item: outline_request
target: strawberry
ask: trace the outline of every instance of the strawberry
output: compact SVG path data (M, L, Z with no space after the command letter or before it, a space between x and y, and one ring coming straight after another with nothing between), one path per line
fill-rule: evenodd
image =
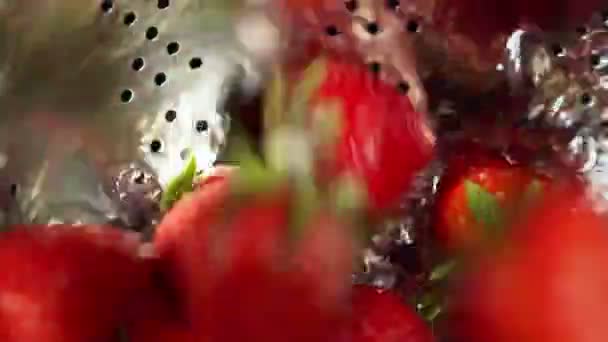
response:
M233 166L216 166L211 168L203 173L202 177L196 182L196 186L199 187L205 186L212 183L219 181L223 181L225 178L229 178L232 174L238 170L238 168Z
M440 185L439 196L435 210L435 227L437 235L444 245L453 250L458 250L477 245L482 241L501 231L510 218L515 216L538 196L549 183L547 179L535 174L532 170L520 165L511 165L505 159L483 154L472 156L470 151L465 154L460 154L450 160L446 172L446 176Z
M398 295L392 292L359 285L354 287L353 296L353 317L349 333L344 341L355 342L429 342L434 340L432 332L422 319L412 310L404 302Z
M242 185L240 177L251 177L255 172L241 170L229 177L218 179L199 188L179 201L158 227L155 243L166 274L180 295L177 300L184 306L184 315L197 334L214 341L330 341L335 331L334 326L347 318L347 299L353 260L352 240L350 235L332 215L319 212L309 217L299 216L307 209L300 209L289 186L278 185L244 194L237 191Z
M332 0L283 0L279 2L288 10L293 11L303 11L318 10L326 6L331 5L336 2ZM335 3L334 6L335 8Z
M548 194L548 200L526 220L512 229L506 247L497 253L484 256L477 270L465 277L452 301L448 330L452 336L450 341L485 342L519 341L523 342L542 341L550 342L563 341L597 342L608 340L608 329L602 314L608 304L608 274L597 268L608 261L608 219L594 212L592 205L580 192L567 191Z
M184 342L192 342L201 341L195 335L193 331L185 320L181 308L176 304L174 289L170 288L166 279L161 274L157 274L152 285L143 292L135 306L133 317L129 320L126 326L126 334L129 342L167 342L171 341Z
M26 227L14 227L13 231L0 235L0 260L7 271L0 276L0 340L7 342L57 342L108 341L116 335L127 318L131 303L137 298L139 291L145 289L148 284L148 264L138 256L139 246L137 236L104 227L77 227L57 226L47 227L30 226Z
M353 177L359 180L367 195L369 207L375 211L393 208L408 189L416 173L426 166L433 154L434 138L425 114L416 112L407 96L400 93L398 89L373 77L364 66L335 58L319 58L300 75L300 80L291 91L293 101L291 109L278 108L274 110L288 112L290 116L283 122L298 121L298 116L302 114L312 136L317 159L317 176L320 181L331 183L344 177ZM268 102L270 106L281 101L276 94L271 91ZM309 106L302 111L300 105L304 101ZM271 112L270 114L280 116L285 114Z

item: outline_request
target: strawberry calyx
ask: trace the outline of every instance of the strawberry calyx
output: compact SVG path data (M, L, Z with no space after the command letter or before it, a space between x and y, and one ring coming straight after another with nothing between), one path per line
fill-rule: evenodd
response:
M456 273L461 265L461 260L455 259L448 259L435 265L428 275L428 282L427 289L413 298L418 313L428 322L432 323L439 318L441 314L445 311L447 293L446 288L450 284L451 276Z
M196 159L192 153L190 159L183 171L170 181L161 198L160 204L162 212L170 209L185 193L193 191L194 187L193 185L196 175L197 164Z
M301 74L292 87L290 85L293 83L291 78L285 71L278 67L274 69L274 74L264 98L264 107L263 111L264 127L266 131L273 131L279 126L286 124L292 124L304 128L306 124L308 107L310 102L314 96L316 91L321 85L325 78L327 73L327 60L323 57L319 57L308 66Z
M476 183L469 180L465 181L465 188L468 201L468 206L472 213L476 223L481 227L483 227L484 233L488 238L500 238L504 232L504 229L516 218L528 213L532 208L539 201L539 197L543 195L544 186L543 182L535 178L530 181L521 194L516 199L512 199L512 203L505 203L501 204L497 196Z
M327 76L328 60L324 55L314 60L296 79L277 67L264 99L264 122L265 134L264 149L266 160L272 169L289 174L296 184L307 184L323 197L330 200L333 211L343 214L347 212L352 214L364 208L367 204L367 194L363 183L356 175L348 174L321 180L316 173L316 165L331 157L330 146L334 145L339 138L342 123L340 121L342 109L340 100L323 99L320 103L316 98L316 94ZM324 156L325 151L330 156Z

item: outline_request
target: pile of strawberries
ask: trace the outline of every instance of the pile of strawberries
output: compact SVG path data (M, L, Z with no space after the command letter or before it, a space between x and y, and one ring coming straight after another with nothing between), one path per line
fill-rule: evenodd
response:
M245 137L234 143L238 167L217 167L198 177L188 170L164 193L165 214L149 242L142 235L107 226L11 226L0 234L0 263L7 267L0 277L0 342L289 342L429 342L433 341L500 342L608 341L608 326L602 321L608 302L608 277L599 266L608 261L608 219L588 196L585 183L574 170L560 169L559 173L542 172L524 160L467 138L446 148L430 115L422 86L431 74L418 78L416 66L385 63L396 73L379 77L360 47L353 49L304 35L310 48L306 53L280 63L265 89L261 154L254 151ZM413 288L397 284L389 290L354 282L352 276L363 271L360 264L381 223L401 208L403 197L436 160L442 161L442 177L436 176L431 201L430 224L419 227L432 239L427 257L432 267L419 273ZM478 44L490 44L522 20L509 17L494 24L485 17L479 30L452 22L436 20L429 13L446 13L448 19L485 6L488 1L463 1L462 8L449 1L412 2L417 6L391 1L381 6L361 0L341 4L360 19L366 10L381 14L376 24L398 25L388 11L400 6L409 10L405 30L415 34L423 23L434 20L447 38L444 45L468 41L461 50L475 61L461 67L484 76ZM285 11L308 31L321 24L319 12L334 10L322 0L283 1ZM528 20L542 17L540 8L517 1L510 9ZM332 37L350 29L343 27L324 27ZM460 62L448 57L443 74ZM553 27L560 24L549 20L541 25ZM391 62L402 55L383 55ZM415 8L423 10L413 22Z

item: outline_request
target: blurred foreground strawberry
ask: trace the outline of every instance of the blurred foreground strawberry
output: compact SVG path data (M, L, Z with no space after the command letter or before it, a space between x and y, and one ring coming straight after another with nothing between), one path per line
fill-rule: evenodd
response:
M481 342L535 342L539 341L552 342L562 341L597 342L608 340L608 327L605 323L604 313L608 304L608 274L602 270L602 265L608 262L608 219L593 212L591 204L578 193L571 191L550 194L550 199L527 220L513 229L509 244L495 256L487 256L478 270L464 281L452 305L448 333L453 336L453 341Z
M160 274L155 274L154 281L151 286L147 288L143 291L134 305L133 316L126 324L124 332L128 342L191 342L206 341L202 335L198 337L185 319L183 312L175 299L176 294L166 279Z
M363 191L367 193L369 207L376 211L394 207L411 184L415 174L428 164L433 154L434 136L425 114L416 112L406 93L374 77L365 66L334 58L321 57L314 62L296 79L287 79L278 73L267 100L266 120L272 130L281 125L307 125L310 136L306 138L313 142L317 168L317 176L323 182L337 182L343 177L354 177L361 183ZM294 155L302 155L297 150ZM287 87L288 82L295 85Z
M433 335L430 329L426 324L411 308L407 307L403 300L396 293L365 286L355 286L353 292L353 316L351 334L343 342L429 342L434 341Z
M198 181L195 181L195 187L202 187L215 182L223 182L227 178L234 174L238 169L238 167L230 166L225 166L216 166L206 171Z
M348 300L353 260L353 242L350 231L327 208L320 205L312 193L298 192L311 187L296 187L266 170L242 168L228 177L218 178L187 195L175 205L158 227L155 243L166 275L178 292L178 304L183 305L185 318L200 341L236 342L241 341L333 341L339 325L348 319Z
M14 227L13 231L0 235L0 260L4 269L0 278L0 340L4 342L106 342L114 338L123 326L130 312L131 305L138 295L148 284L148 266L138 255L139 244L136 235L102 227L75 227L59 226L45 227L30 226L26 227Z

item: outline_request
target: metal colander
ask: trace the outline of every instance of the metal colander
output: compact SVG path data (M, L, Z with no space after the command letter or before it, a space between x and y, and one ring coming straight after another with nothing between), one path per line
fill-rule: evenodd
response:
M0 147L0 204L4 223L32 222L103 223L111 221L132 225L148 224L155 211L163 186L183 169L191 155L195 155L199 171L211 166L226 142L229 118L223 107L231 88L256 81L259 76L250 53L237 38L237 23L247 9L235 0L1 0L0 5Z

